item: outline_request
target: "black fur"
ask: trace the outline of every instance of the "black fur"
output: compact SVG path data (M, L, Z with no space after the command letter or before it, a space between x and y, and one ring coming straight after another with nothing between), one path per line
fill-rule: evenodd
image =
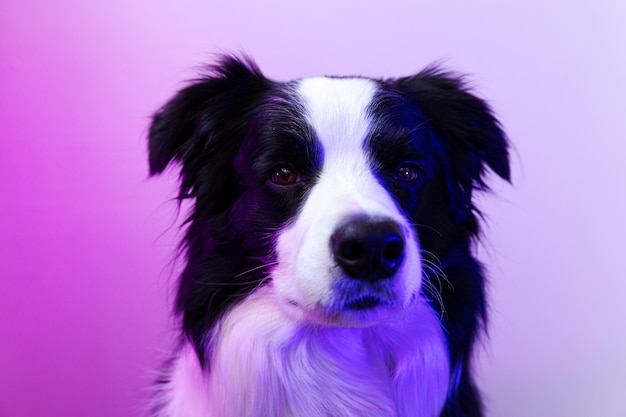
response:
M397 200L403 202L405 210L417 227L426 262L436 266L425 268L428 284L424 287L433 307L442 315L448 341L451 362L458 389L453 390L441 416L483 416L482 402L472 379L470 362L474 345L477 339L486 328L488 311L485 296L485 280L482 267L472 253L472 241L479 237L479 211L472 199L474 192L489 190L485 180L487 167L506 181L510 180L507 139L499 123L488 105L470 92L462 77L430 66L415 76L386 81L373 112L381 122L382 137L389 137L389 132L399 132L400 137L411 138L407 148L423 149L426 183L411 195L398 195ZM388 143L379 146L387 151L392 148ZM402 139L394 139L396 151ZM370 140L370 146L376 148L376 140ZM435 287L439 295L428 292ZM396 190L396 194L401 194L407 190Z
M150 174L158 174L174 161L179 162L181 177L179 200L193 200L183 244L186 256L186 266L180 278L175 311L180 315L183 331L193 342L203 366L210 367L210 340L214 326L228 308L245 298L253 289L267 281L270 266L275 260L272 233L296 214L309 189L314 184L323 160L323 151L304 120L290 83L279 83L266 79L250 60L226 57L207 74L181 91L155 115L149 132ZM479 234L479 212L472 200L474 191L487 190L486 171L490 169L506 181L510 178L506 137L488 105L469 91L462 78L432 67L410 77L378 81L379 92L370 110L378 125L366 143L379 179L392 193L401 208L416 226L426 261L425 293L441 316L446 332L455 387L448 398L441 416L482 416L482 402L471 376L471 357L474 344L486 325L485 279L481 266L472 253L472 242ZM274 160L290 160L305 177L301 185L287 191L274 189L265 183ZM422 161L424 179L415 185L400 186L390 181L387 173L407 156ZM286 149L292 149L288 155L280 156ZM444 274L448 282L440 282Z

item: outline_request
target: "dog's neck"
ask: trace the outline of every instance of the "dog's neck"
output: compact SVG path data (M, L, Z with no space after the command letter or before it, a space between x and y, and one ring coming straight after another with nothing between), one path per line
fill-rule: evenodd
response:
M174 366L172 379L164 391L167 414L172 416L245 417L270 416L274 417L423 416L437 416L444 404L450 377L446 343L438 318L432 309L423 301L418 301L403 321L363 328L349 328L302 325L285 315L262 290L233 309L217 329L209 375L204 377L192 345L186 345Z

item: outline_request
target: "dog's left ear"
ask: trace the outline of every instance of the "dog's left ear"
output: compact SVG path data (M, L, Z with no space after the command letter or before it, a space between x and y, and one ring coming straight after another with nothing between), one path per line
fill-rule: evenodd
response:
M489 167L495 173L506 181L510 181L510 172L508 152L508 142L506 136L488 104L471 92L461 76L443 71L436 67L429 67L416 75L396 80L396 85L402 90L409 93L415 100L428 119L435 133L442 141L448 155L450 167L457 182L465 192L471 195L471 189L488 189L484 179L485 167Z

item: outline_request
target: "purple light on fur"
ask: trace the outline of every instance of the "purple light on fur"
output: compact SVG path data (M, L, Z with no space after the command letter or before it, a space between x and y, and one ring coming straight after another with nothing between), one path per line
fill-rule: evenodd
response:
M623 238L626 234L624 186L625 122L624 2L601 0L570 5L563 2L473 2L455 7L435 2L380 8L377 2L312 1L293 7L280 2L247 4L243 14L241 2L186 2L184 7L164 2L116 0L97 2L23 0L0 3L0 417L105 416L139 415L147 395L145 388L170 344L169 287L177 273L171 263L177 240L175 203L169 204L177 179L146 181L145 138L150 116L158 105L196 73L187 70L209 60L212 52L243 49L255 56L269 75L284 79L321 74L402 75L442 57L450 68L472 73L475 87L491 99L517 146L513 154L515 187L497 189L501 197L480 202L490 220L486 230L490 243L481 258L489 265L493 308L488 354L478 363L483 389L493 415L551 417L624 416L626 337L611 318L624 317Z

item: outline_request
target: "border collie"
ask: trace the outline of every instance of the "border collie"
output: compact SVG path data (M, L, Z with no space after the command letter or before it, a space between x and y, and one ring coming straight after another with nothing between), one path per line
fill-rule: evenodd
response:
M316 77L280 83L266 78L249 58L227 56L182 90L154 115L149 133L150 173L159 174L174 162L180 170L179 201L191 200L182 247L185 265L178 282L175 310L181 324L180 339L160 381L152 416L167 417L381 417L483 416L481 399L472 378L470 363L474 344L484 330L487 315L484 273L471 248L479 235L480 213L472 199L476 191L486 191L489 170L509 181L508 141L489 106L468 88L462 77L431 66L413 76L382 80L359 77Z

